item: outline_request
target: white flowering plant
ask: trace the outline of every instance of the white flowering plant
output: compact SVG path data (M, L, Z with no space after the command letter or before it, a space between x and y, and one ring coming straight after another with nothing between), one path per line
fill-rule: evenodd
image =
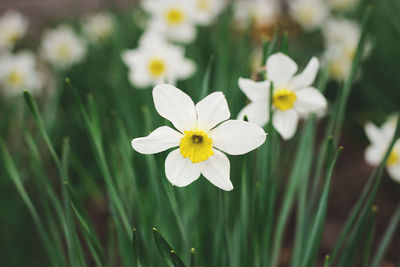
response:
M110 5L98 12L71 14L71 18L39 23L31 18L42 17L23 10L0 12L0 49L0 192L0 252L0 266L166 266L170 267L219 266L300 266L394 266L399 263L400 185L400 132L398 63L400 59L398 44L400 38L396 14L400 13L400 4L375 0L373 10L365 1L319 0L238 0L143 0L129 8Z

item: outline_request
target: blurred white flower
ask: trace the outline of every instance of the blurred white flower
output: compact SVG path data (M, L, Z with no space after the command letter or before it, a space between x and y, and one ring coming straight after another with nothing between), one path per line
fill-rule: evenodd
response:
M325 63L330 65L330 76L336 80L341 81L346 80L350 73L352 64L357 48L361 32L359 25L355 22L347 19L342 19L330 18L323 27L323 35L326 49L324 53L323 59ZM371 48L371 43L367 41L362 56L364 59L368 55Z
M19 13L15 11L7 11L0 19L0 51L5 49L9 49L13 48L15 43L24 36L26 32L28 27L28 23L26 19Z
M104 13L91 14L85 17L82 21L82 27L85 34L91 42L96 43L102 42L108 38L112 34L113 28L113 17L108 13L102 12Z
M343 81L347 79L351 71L352 64L353 62L354 54L350 54L345 51L343 47L336 47L328 47L325 51L323 55L323 60L324 64L329 64L329 73L331 78L338 81Z
M296 130L299 118L311 113L316 113L326 108L327 104L325 97L316 89L311 86L315 79L319 66L319 62L317 58L312 58L302 73L295 75L298 69L297 64L287 56L281 53L271 55L268 59L266 64L268 81L257 82L247 79L239 78L239 86L251 102L239 112L238 118L243 120L246 115L250 122L263 126L270 120L269 107L269 103L271 84L273 84L272 104L273 112L272 123L274 127L284 139L290 139L294 134Z
M86 51L86 45L84 41L74 33L74 32L69 26L61 25L54 29L46 32L43 37L40 50L42 57L57 68L65 68L70 66L79 62L84 58Z
M139 42L139 48L124 51L122 55L122 59L129 69L129 78L132 84L141 88L145 88L154 85L167 81L174 84L178 80L189 78L195 72L196 66L194 62L184 57L185 52L183 48L166 42L162 37L153 32L149 32L144 34Z
M275 0L240 0L235 2L234 9L234 16L239 26L244 27L252 22L257 27L268 26L273 25L277 20L280 13L280 5L279 1Z
M174 86L165 84L156 86L153 90L153 98L156 110L163 117L171 122L178 131L166 126L159 127L146 137L132 139L132 148L143 154L152 154L161 152L174 147L179 147L168 154L165 163L165 171L167 179L174 185L181 187L186 186L198 179L201 174L214 185L226 191L232 190L233 186L230 180L230 162L226 155L220 151L233 155L240 155L250 152L264 143L266 135L262 128L252 123L230 119L230 112L226 99L222 92L215 92L209 95L195 105L189 96Z
M169 0L142 0L142 6L151 16L148 27L148 30L157 32L164 35L168 40L184 43L189 43L195 39L196 35L196 29L194 23L194 6L191 1Z
M359 4L360 0L329 0L329 3L332 8L332 9L343 12L348 11L354 8Z
M357 45L361 32L361 30L357 22L346 19L331 18L323 25L323 35L325 43L325 46L329 47L332 46L348 47L350 49L354 49Z
M386 151L389 146L390 142L393 137L395 131L397 116L391 116L390 119L379 128L371 122L367 122L365 126L365 131L368 138L371 143L367 148L365 152L365 158L368 163L374 166L379 165L383 158ZM387 171L388 169L389 174L395 181L400 182L400 139L396 141L396 142L392 150L386 163Z
M194 22L200 25L208 25L212 23L215 19L222 11L225 8L226 4L226 0L191 0L194 7L193 8L193 16Z
M329 8L323 0L294 0L289 3L289 12L292 19L296 22L306 31L311 31L316 29L322 25L324 21L328 18L329 14Z
M35 56L30 52L26 51L22 51L14 55L9 54L5 54L0 57L0 83L5 95L12 96L18 94L20 94L23 90L27 90L33 93L41 92L42 86L43 81L41 73L37 69L37 64Z

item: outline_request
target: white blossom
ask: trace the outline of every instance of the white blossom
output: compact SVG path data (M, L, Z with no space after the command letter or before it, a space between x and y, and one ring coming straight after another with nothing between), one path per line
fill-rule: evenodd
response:
M19 13L15 11L8 11L0 17L0 50L10 49L14 47L15 43L24 36L26 32L28 27L28 23L26 19Z
M85 43L80 37L79 38L69 26L61 25L54 29L46 32L43 37L40 50L42 57L57 68L65 68L77 63L81 61L84 57L86 52L86 48Z
M397 116L391 116L387 122L383 124L380 128L368 121L365 126L365 131L368 138L371 143L367 148L365 152L365 158L368 163L374 166L378 166L383 159L386 150L387 150L395 132ZM387 160L386 165L389 174L395 181L400 182L400 139L398 139L395 144Z
M10 54L5 54L0 57L0 83L2 88L5 95L11 96L19 94L24 90L28 90L32 93L37 93L41 91L43 82L43 78L41 74L37 68L37 64L35 56L30 52L26 51L22 51L14 55Z
M255 149L264 143L266 135L262 128L252 123L230 119L230 113L226 99L222 92L215 92L209 95L195 105L189 96L174 86L164 84L156 86L153 90L153 98L156 110L163 117L171 122L177 130L164 126L157 128L149 136L133 139L132 144L133 149L143 154L152 154L161 152L171 148L178 147L167 155L165 163L165 171L167 179L174 185L181 187L186 186L198 179L201 174L214 185L226 191L232 190L233 186L230 180L230 162L226 155L220 151L233 155L241 155Z
M184 58L184 48L166 42L162 37L153 32L148 32L143 35L139 43L139 47L135 49L127 50L122 54L122 59L129 69L129 78L132 84L140 88L144 88L158 84L167 81L170 83L174 83L178 80L189 78L195 71L196 67L195 63L191 60Z
M312 58L302 73L295 75L298 69L297 64L287 56L281 53L277 53L270 56L267 60L266 66L268 80L260 82L256 82L248 79L240 78L239 83L240 88L251 102L240 111L238 118L243 120L246 115L249 121L261 126L266 125L270 118L269 109L271 84L273 84L272 101L273 114L272 123L274 127L284 139L290 139L295 133L299 119L311 113L321 112L327 105L326 99L318 90L311 86L315 79L319 66L319 62L317 58Z

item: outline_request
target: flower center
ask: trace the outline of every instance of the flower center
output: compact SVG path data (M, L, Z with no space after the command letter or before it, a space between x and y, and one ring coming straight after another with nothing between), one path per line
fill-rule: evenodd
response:
M339 80L343 78L345 74L345 70L342 63L338 61L334 61L330 63L330 75L335 78Z
M8 76L8 82L14 87L21 87L23 85L24 81L24 76L19 72L15 70L13 70Z
M19 38L20 40L20 35L16 32L10 32L7 36L6 38L6 42L9 44L14 44Z
M149 71L151 75L155 77L159 77L163 75L164 74L166 70L166 66L164 61L158 58L154 58L152 59L151 59L148 65Z
M181 9L177 8L170 8L166 13L166 20L169 25L175 26L181 23L185 20L185 16L184 13Z
M390 154L388 158L386 164L388 165L386 166L391 166L395 164L399 161L399 154L393 149Z
M198 0L197 3L197 8L201 10L206 11L210 9L210 1L208 0Z
M184 135L180 142L180 151L181 155L185 158L189 158L193 163L198 163L206 160L215 153L212 150L212 139L208 137L206 133L200 130L195 130L193 131L184 131Z
M295 93L286 89L281 89L273 93L273 105L277 108L282 111L285 111L290 109L293 108L294 104L297 99L297 97Z
M66 44L60 44L57 49L56 52L56 54L59 60L64 60L68 58L70 54L70 47Z

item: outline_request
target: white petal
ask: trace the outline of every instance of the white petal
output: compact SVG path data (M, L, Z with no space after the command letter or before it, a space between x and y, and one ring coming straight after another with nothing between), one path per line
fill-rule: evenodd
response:
M400 182L400 164L397 164L387 167L389 175L397 182Z
M262 128L252 123L247 122L238 120L228 120L220 125L214 129L209 133L212 139L214 147L232 155L239 155L247 153L250 151L255 149L264 143L266 138L266 134Z
M297 98L295 105L296 110L297 110L302 113L306 113L316 112L320 110L325 109L327 105L327 102L324 96L317 89L310 87L298 90L295 91Z
M310 61L307 66L302 73L299 74L293 77L290 87L294 89L306 87L310 86L314 81L318 71L319 66L319 62L317 58L313 57Z
M375 166L379 165L383 158L385 149L384 147L377 145L371 145L367 147L367 148L364 155L365 157L366 162L373 166Z
M193 129L196 125L196 112L194 104L191 98L187 94L175 87L171 85L165 84L156 86L153 90L153 98L156 110L163 117L167 119L172 122L175 127L180 131L189 130Z
M297 113L294 109L289 109L291 110L283 111L276 111L274 112L272 120L274 128L278 131L282 138L286 140L292 138L295 133L297 126L299 117Z
M176 69L177 75L179 79L184 79L188 78L193 75L196 71L196 65L194 61L186 59L182 59L179 63L179 65Z
M173 147L179 146L180 140L183 136L182 134L167 126L162 126L153 131L150 135L146 137L136 138L132 140L131 144L134 150L140 153L145 154L151 154L158 153Z
M240 112L238 116L239 121L240 120L244 120L244 117L247 116L249 122L256 124L262 127L266 125L269 120L269 111L268 102L263 101L265 100L261 100L259 101L253 102L244 107Z
M368 138L371 143L381 143L384 136L382 134L380 130L377 126L370 122L367 122L364 127L365 132Z
M171 152L170 152L166 159L165 164L165 171L167 179L174 185L179 187L183 187L188 185L199 178L201 171L199 164L193 164L188 158L184 158L180 153L179 148Z
M267 69L267 76L268 80L272 81L274 88L279 88L288 86L291 79L297 71L298 67L296 63L289 57L282 53L277 53L270 56L267 61L266 65Z
M197 34L196 29L193 24L188 23L186 23L178 27L169 27L167 33L169 38L173 41L181 42L186 44L189 43L195 39L196 35Z
M198 115L197 127L202 130L207 131L211 129L221 122L229 119L230 115L228 104L224 95L222 92L214 92L206 97L198 103L196 105L197 117Z
M210 157L205 161L200 163L201 167L201 172L206 179L216 186L226 191L229 191L233 189L233 186L230 180L230 163L228 158L221 152L213 148L214 155Z
M252 101L264 100L268 102L270 90L270 81L256 82L250 79L240 78L238 82L240 88L247 97L249 99Z

